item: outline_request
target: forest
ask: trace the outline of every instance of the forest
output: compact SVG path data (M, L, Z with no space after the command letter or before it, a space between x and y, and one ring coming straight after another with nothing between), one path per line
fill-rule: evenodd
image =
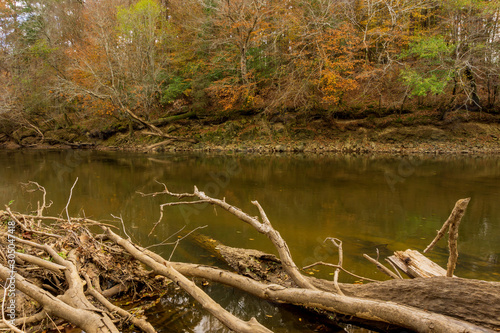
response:
M191 1L169 0L31 0L15 1L1 0L0 5L0 113L3 123L26 124L36 128L57 118L62 127L76 122L86 122L97 128L112 122L137 117L147 122L170 115L186 113L216 117L225 112L283 114L299 110L325 116L337 113L347 117L352 114L409 113L424 109L434 111L443 119L448 111L461 110L498 113L500 104L498 96L500 73L500 7L498 1L466 0L202 0ZM12 131L4 125L2 131Z

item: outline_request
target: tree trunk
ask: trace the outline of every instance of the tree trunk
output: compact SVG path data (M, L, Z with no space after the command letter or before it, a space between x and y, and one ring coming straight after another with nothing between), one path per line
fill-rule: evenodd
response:
M248 75L247 62L246 47L244 46L243 45L240 49L240 69L241 77L243 84L247 84L248 82Z

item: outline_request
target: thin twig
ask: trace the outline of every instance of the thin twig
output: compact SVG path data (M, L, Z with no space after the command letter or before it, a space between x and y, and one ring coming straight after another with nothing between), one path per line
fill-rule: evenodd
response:
M78 181L78 177L77 177L73 185L70 190L70 193L65 209L68 221L71 225L71 219L69 215L68 208L69 205L72 197L73 190L75 186Z
M400 279L404 279L403 278L396 266L387 258L385 258L385 261L389 263L395 272L396 272Z
M328 240L332 242L338 249L339 253L338 267L336 269L334 273L334 283L336 288L340 295L344 295L344 294L340 288L338 282L339 273L341 268L343 264L343 255L342 242L341 240L336 238L335 238L330 237L326 238L324 242Z
M205 226L200 226L190 231L185 235L173 242L166 242L166 241L182 231L187 226L182 227L179 231L176 232L160 243L151 245L147 247L144 247L147 249L158 246L169 245L173 245L179 241L184 239L197 230L200 229L206 228L208 225L203 225Z
M373 282L380 282L377 280L375 280L368 278L360 276L347 270L346 269L335 264L328 263L322 262L317 262L310 265L306 266L303 267L304 270L318 265L331 266L329 267L339 268L344 272L350 275L359 279L368 281Z
M191 205L203 203L208 203L211 201L205 200L198 200L194 201L189 201L173 202L165 203L161 205L161 207L165 206L169 206L186 205Z
M180 242L181 241L187 237L192 233L199 229L201 229L207 227L207 225L199 227L198 227L194 229L188 233L184 236L178 239L174 242L175 245L173 250L172 251L170 256L169 257L169 261L171 261L171 259L175 251L175 250Z
M53 324L55 328L56 328L59 333L62 333L59 329L57 325L49 315L49 314L46 313L46 315L50 320Z
M366 254L363 254L364 257L371 262L376 265L376 267L384 273L395 279L400 279L400 276L399 276L393 272L376 260L372 258Z
M9 207L6 207L6 210L10 217L15 221L17 225L25 231L27 232L34 233L46 236L57 238L62 238L62 236L56 234L39 231L27 227L22 223L20 221L10 209ZM27 219L22 215L18 215L21 217L25 220ZM38 216L36 217L32 217L34 218L38 218Z
M153 247L167 245L171 245L175 243L176 242L173 242L167 243L167 241L179 233L186 228L187 224L180 229L171 235L169 236L161 242L157 244L154 244L146 247L144 248L149 249Z
M38 216L15 213L15 215L21 218L26 219L33 219L48 220L52 220L58 222L67 222L67 219L64 219L60 217L46 216ZM104 226L113 228L117 229L118 228L114 225L104 223L90 219L86 218L76 218L72 217L71 220L73 222L82 223L86 223L92 225Z
M27 187L31 184L35 185L39 191L40 190L43 193L42 198L42 203L40 207L40 202L37 202L37 216L43 216L43 211L51 206L53 202L51 201L47 206L46 197L47 193L45 188L38 183L33 181L29 181L28 183L20 183L23 185ZM26 189L27 192L33 192L36 190L32 189Z
M163 218L164 214L164 212L163 208L166 207L180 205L190 205L204 203L208 203L211 201L205 200L194 200L196 201L179 202L175 202L165 203L160 205L160 216L158 220L153 226L153 227L147 236L151 236L153 232L156 228L161 222Z
M129 241L131 241L131 239L129 235L127 234L125 226L123 219L121 215L119 217L115 216L112 213L111 216L116 219L120 220L124 234L126 235Z

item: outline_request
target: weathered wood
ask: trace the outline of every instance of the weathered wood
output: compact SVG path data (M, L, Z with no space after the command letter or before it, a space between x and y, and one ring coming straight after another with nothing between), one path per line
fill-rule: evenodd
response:
M239 270L240 274L225 271L217 268L183 263L174 263L115 234L108 227L99 244L86 228L78 238L72 231L65 243L71 246L67 259L60 257L53 247L15 237L17 243L48 252L57 264L66 267L62 272L67 283L67 291L57 297L39 288L35 287L21 276L16 276L16 287L42 304L47 312L65 319L90 332L116 332L114 325L105 314L89 302L84 295L84 285L79 274L85 275L89 295L100 296L91 289L95 280L98 289L100 282L81 270L81 259L88 255L107 272L111 271L106 262L110 260L123 265L131 261L140 262L153 269L150 273L130 266L130 273L138 274L144 278L152 278L156 275L163 275L187 291L210 312L218 317L230 328L239 332L271 332L253 319L246 322L235 318L207 296L196 284L184 276L199 277L237 288L272 302L293 304L308 308L320 309L350 318L373 322L383 325L392 325L418 332L492 332L500 328L500 283L447 278L443 277L409 280L394 280L361 286L316 279L302 275L292 260L288 246L271 224L262 208L257 202L253 202L259 210L262 221L251 217L225 201L209 197L196 189L193 194L172 194L178 197L193 197L221 207L253 226L273 240L281 259L256 250L232 249L219 244L214 248L235 270ZM415 250L395 252L394 258L401 262L408 272L420 276L445 275L443 269ZM61 311L77 308L78 314L60 314L52 308L56 307ZM7 269L0 265L0 277L6 279ZM124 257L133 256L133 260L112 260L113 256ZM109 256L103 256L100 250L102 245L106 247ZM74 226L69 216L63 221L69 225ZM240 258L250 258L251 263L245 264ZM84 326L89 319L93 319L93 326ZM26 222L16 217L16 224ZM103 313L92 318L87 314ZM87 244L91 240L95 241L92 248ZM104 298L102 303L111 308ZM336 268L342 268L341 259ZM153 331L151 326L144 331ZM89 239L82 241L82 235ZM291 274L299 274L300 279ZM107 239L114 242L101 242ZM117 311L127 317L125 312ZM51 238L48 233L43 237ZM36 226L31 220L30 225Z
M461 199L457 201L453 210L449 217L445 222L442 227L438 232L436 236L423 252L423 253L427 253L428 251L432 250L436 243L443 237L449 227L450 229L453 224L461 223L460 222L463 216L470 200L470 198L464 198L466 199Z
M368 255L367 254L363 254L363 258L364 257L371 262L376 265L377 268L382 272L395 279L400 279L400 277L389 269L376 260L372 258Z
M393 256L388 257L388 260L394 264L398 268L411 278L423 277L425 278L441 276L446 276L446 270L419 252L415 250L408 249L405 251L396 251Z
M187 292L207 310L231 330L242 333L272 333L272 331L263 326L253 317L250 320L246 321L240 319L229 312L211 298L199 287L192 281L188 279L174 268L169 261L163 260L160 262L149 256L147 250L136 245L112 232L109 228L105 228L106 236L122 247L137 260L152 268L155 273L166 277L178 285Z
M404 280L400 279L362 285L339 284L347 296L342 296L334 293L335 287L333 281L329 281L307 277L309 281L322 291L296 288L289 288L275 284L266 284L238 274L202 265L171 262L172 266L184 275L198 277L225 284L262 298L277 302L283 302L310 307L314 307L358 318L393 324L420 332L493 332L492 329L500 329L500 321L498 315L500 308L499 283L462 279L433 278L429 279ZM493 305L482 307L475 312L481 299ZM462 297L464 292L473 298ZM372 302L377 299L383 300L386 302ZM440 311L444 316L437 315ZM457 321L449 317L456 317ZM472 321L475 325L467 323Z
M374 300L382 300L410 306L424 310L429 313L436 313L452 317L490 329L500 330L500 283L470 279L457 278L451 279L442 276L437 277L409 279L401 279L362 284L355 284L339 283L340 287L346 296L357 297ZM278 258L273 255L251 249L244 249L225 246L219 243L215 250L220 250L223 254L222 258L238 273L233 273L210 267L183 263L171 263L180 272L189 276L195 276L226 284L249 292L259 297L264 297L257 281L271 283L290 288L290 280L282 278L286 274ZM310 277L306 277L317 289L335 293L336 287L333 281ZM243 276L251 262L251 277Z

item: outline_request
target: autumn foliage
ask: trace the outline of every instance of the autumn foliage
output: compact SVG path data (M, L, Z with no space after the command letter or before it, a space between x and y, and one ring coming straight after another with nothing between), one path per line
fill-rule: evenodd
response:
M270 113L286 110L358 111L375 107L397 111L422 107L445 110L457 109L498 111L498 91L500 72L500 8L497 1L365 0L208 0L199 1L115 0L73 1L28 0L17 2L0 1L1 42L0 46L2 90L10 95L2 100L2 109L17 108L26 112L78 113L99 116L125 117L124 108L131 110L148 120L166 113L176 104L197 112L212 113L253 109Z

